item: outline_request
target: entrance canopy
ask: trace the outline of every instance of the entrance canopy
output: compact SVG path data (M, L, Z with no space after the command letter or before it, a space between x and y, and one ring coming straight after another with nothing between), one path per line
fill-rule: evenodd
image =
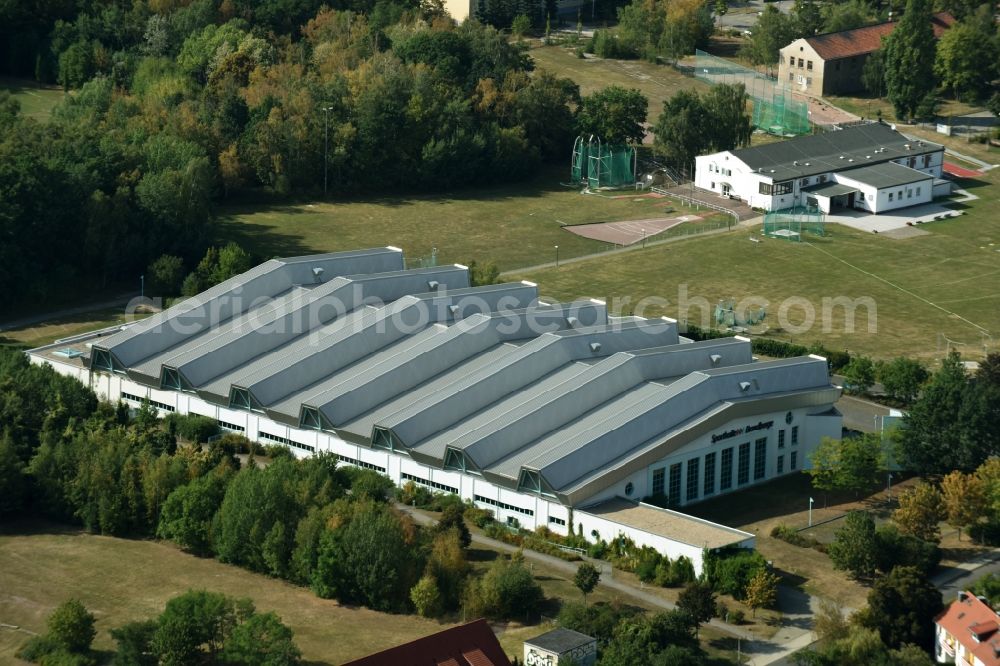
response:
M807 193L813 196L817 196L827 198L848 194L854 192L858 192L858 188L835 182L829 182L802 188L802 192Z

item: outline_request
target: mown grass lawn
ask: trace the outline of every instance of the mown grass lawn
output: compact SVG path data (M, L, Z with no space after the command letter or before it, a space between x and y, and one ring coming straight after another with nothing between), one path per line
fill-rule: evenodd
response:
M45 632L45 620L55 607L70 597L78 599L97 617L97 636L93 647L106 655L116 648L108 630L134 620L154 617L161 612L167 600L190 589L207 589L238 597L250 597L260 611L275 611L292 630L307 664L339 664L452 626L453 622L427 620L414 615L391 615L320 599L308 589L183 552L169 543L98 536L56 525L42 525L38 530L9 528L0 534L0 649L0 663L18 663L13 654L32 634ZM547 598L546 617L554 617L561 601L579 601L583 598L568 577L535 562L531 567ZM507 654L520 657L523 641L553 627L547 619L540 624L509 623L493 625ZM715 663L732 663L736 642L708 626L701 629L701 643ZM478 546L469 551L475 574L482 574L499 554ZM633 603L600 587L589 596L588 602Z
M544 295L566 300L584 295L608 299L609 304L629 313L643 298L656 297L661 300L640 312L648 316L667 315L698 324L711 322L711 309L720 299L757 297L768 304L768 334L808 345L819 340L832 349L847 349L883 358L905 355L938 358L940 334L962 344L958 348L972 358L982 354L984 348L999 349L976 325L1000 339L1000 217L995 212L1000 199L1000 174L995 169L977 180L962 183L981 198L959 206L966 214L956 219L921 225L927 235L901 240L831 225L827 237L806 236L808 242L798 243L769 239L753 244L748 237L759 237L760 227L651 247L640 251L587 260L560 267L527 272L518 276L538 282ZM844 307L831 307L824 323L823 302L840 297L852 299L870 298L875 304L874 332L868 329L867 307L857 308L853 332L847 330ZM815 311L815 324L806 332L791 332L804 323L808 307ZM685 288L691 307L682 312L679 307L680 289ZM787 328L782 328L779 316L782 303L786 303Z
M666 215L666 201L619 192L613 197L580 194L577 188L562 187L559 181L569 179L568 169L551 168L527 183L474 188L444 194L407 196L388 193L376 197L348 199L326 203L318 201L286 204L230 206L220 210L217 234L219 241L234 240L262 258L393 245L402 248L408 260L429 256L436 247L438 263L494 261L502 271L554 261L556 244L561 258L577 257L613 248L607 243L586 239L562 229L563 224L644 219L684 214L688 210L673 204L674 212Z
M7 330L0 332L0 345L11 345L32 348L52 343L56 340L120 324L128 323L149 316L145 314L128 315L124 313L122 308L107 308L90 312L58 317L39 323Z
M101 537L67 529L48 533L0 534L0 624L20 626L24 631L0 628L0 663L16 663L13 654L33 632L45 632L45 620L57 605L74 596L98 617L95 649L114 650L108 630L128 622L157 616L169 599L190 589L208 589L239 597L250 597L260 611L275 611L295 633L295 639L308 663L337 664L443 629L448 625L410 615L389 615L361 608L351 608L317 597L309 590L208 559L188 555L168 543Z
M8 90L16 101L20 103L22 115L40 121L44 121L48 119L54 106L64 98L65 94L61 89L55 86L45 86L29 80L0 77L0 90Z

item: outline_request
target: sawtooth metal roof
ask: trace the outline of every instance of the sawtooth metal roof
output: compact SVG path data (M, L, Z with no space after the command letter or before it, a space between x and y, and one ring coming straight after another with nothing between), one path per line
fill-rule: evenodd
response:
M219 284L162 312L152 316L103 341L101 347L110 351L123 367L132 367L140 361L175 345L249 310L260 299L271 299L291 290L294 285L313 284L317 281L314 269L321 269L321 275L334 276L402 270L404 266L402 252L397 248L388 247L364 250L270 260ZM142 335L153 331L157 335Z
M298 428L318 427L363 444L390 443L394 449L436 467L457 455L468 469L504 486L516 487L524 473L537 474L545 491L572 505L730 418L799 405L821 408L837 398L824 359L811 357L754 363L748 339L738 337L692 342L679 336L673 319L609 318L604 302L591 300L555 305L538 302L536 285L525 282L468 288L468 271L461 266L385 271L386 262L403 260L394 250L270 261L194 299L201 307L225 313L183 330L169 324L194 310L187 301L163 313L158 326L136 325L93 346L137 364L116 369L159 389L162 368L181 373L189 389L208 401L236 409L252 409ZM270 292L271 299L248 307L225 303L234 292L249 288L254 293ZM336 275L340 264L349 275Z
M882 122L876 122L731 151L732 155L745 163L748 167L775 182L844 170L849 168L886 162L897 159L942 151L941 145L921 140L911 140Z

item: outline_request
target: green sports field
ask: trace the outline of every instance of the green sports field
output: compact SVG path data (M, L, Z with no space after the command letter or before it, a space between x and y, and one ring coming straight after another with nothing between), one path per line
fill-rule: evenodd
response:
M65 93L59 87L49 86L43 86L33 81L20 79L0 78L0 90L8 90L21 106L21 115L40 121L44 121L48 119L54 106L63 98Z
M562 259L611 250L610 244L580 237L561 228L565 224L643 219L667 216L665 200L622 193L614 198L580 194L577 189L560 186L560 181L568 178L568 159L566 169L551 168L529 183L475 188L439 195L393 195L337 201L227 207L221 211L217 235L220 241L235 240L261 257L281 256L391 245L401 247L409 259L429 256L436 247L438 263L477 261L493 261L504 271L554 261L556 244ZM690 211L673 203L674 216Z
M761 298L768 303L768 325L773 336L806 344L818 341L833 349L847 349L885 358L902 354L931 358L943 354L938 345L947 346L946 336L968 357L980 356L984 349L1000 349L1000 219L995 212L1000 201L1000 169L964 185L981 198L964 206L965 216L920 226L928 234L906 239L895 239L832 225L828 236L799 243L768 239L754 244L748 237L759 237L760 227L679 242L517 275L538 282L544 295L562 299L584 296L630 300L622 309L629 312L641 298L656 297L670 301L644 310L647 316L664 314L700 323L702 309L678 310L679 288L685 285L689 304L699 297L711 308L721 299ZM868 309L857 308L854 333L845 332L845 308L832 306L823 330L823 298L872 299L876 315L876 331L868 331ZM787 303L788 330L801 326L811 305L817 320L808 332L776 331L781 303ZM999 338L994 343L983 331Z

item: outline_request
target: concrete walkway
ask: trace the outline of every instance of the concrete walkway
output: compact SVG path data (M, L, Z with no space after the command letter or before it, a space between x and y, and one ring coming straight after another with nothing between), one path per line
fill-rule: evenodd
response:
M17 329L44 323L54 320L95 311L127 305L132 298L136 298L134 292L118 296L108 300L24 317L0 323L0 332Z
M810 645L815 639L811 629L812 617L818 605L817 599L794 588L780 585L778 593L778 604L783 613L782 626L772 639L761 639L747 628L729 624L713 618L707 625L741 640L741 652L751 658L747 663L753 666L765 666L783 660L796 651ZM676 608L675 604L624 581L613 577L610 563L584 558L602 570L600 585L630 597L650 607L671 610ZM527 563L538 562L570 577L575 574L579 564L528 549L522 549ZM520 548L476 533L472 533L472 542L491 549L511 553L517 552ZM436 518L406 505L396 504L397 508L411 516L417 524L428 525L436 523Z

